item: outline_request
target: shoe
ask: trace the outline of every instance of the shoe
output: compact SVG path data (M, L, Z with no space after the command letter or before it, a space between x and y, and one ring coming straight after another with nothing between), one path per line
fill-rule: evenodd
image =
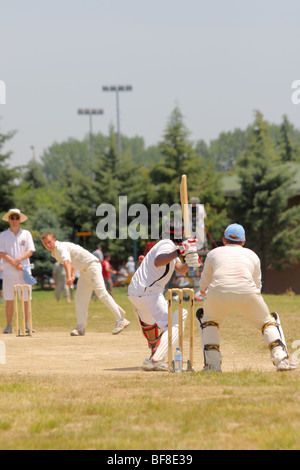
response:
M221 367L220 366L216 366L209 364L204 366L203 371L206 372L208 371L213 372L213 371L222 373Z
M12 334L12 327L11 325L7 325L3 332L3 334Z
M69 334L72 336L84 336L86 331L85 328L84 328L79 325L77 325L74 330Z
M130 320L129 322L126 318L122 318L121 320L116 321L116 324L114 329L112 333L114 335L116 335L117 334L130 325Z
M286 358L285 358L276 365L276 370L279 371L289 371L294 370L296 369L296 365L291 362Z
M26 325L26 334L29 334L29 325ZM32 327L32 333L36 333L36 329L35 331Z
M146 359L143 363L141 368L145 371L168 371L168 369L167 365L162 362L157 362L153 361L150 357L150 359Z

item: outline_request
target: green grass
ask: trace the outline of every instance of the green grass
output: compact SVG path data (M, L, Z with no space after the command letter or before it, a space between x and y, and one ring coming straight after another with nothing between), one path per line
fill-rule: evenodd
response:
M108 375L104 377L85 376L84 383L78 378L58 375L48 376L46 372L41 376L2 374L0 380L0 449L90 449L125 450L144 449L161 450L224 449L295 450L300 448L300 392L299 371L291 373L263 372L248 369L237 372L184 374L180 375L157 373ZM52 292L36 291L33 299L34 324L37 329L69 330L74 324L74 304L70 306L63 302L57 304ZM300 296L265 296L269 309L279 311L289 346L293 340L300 339ZM261 335L251 330L251 334L242 319L238 316L233 324L230 318L222 330L222 343L244 348L255 357L257 347L265 350ZM89 330L110 332L112 325L111 316L106 314L100 301L91 304L89 319ZM129 318L134 319L125 288L115 289L116 300L127 309ZM132 326L133 330L139 330L136 320ZM2 319L5 310L1 306L0 313Z
M32 306L34 327L39 330L52 328L64 331L74 327L76 323L74 300L68 305L63 298L58 303L55 298L52 290L36 290L33 295ZM109 332L112 328L112 315L101 301L97 300L96 303L92 298L89 308L89 314L88 327L89 331L96 331ZM116 300L128 313L127 317L131 319L135 319L130 302L127 296L127 289L122 288L115 288L114 293Z
M1 386L0 449L154 449L188 449L298 449L300 432L299 387L299 375L267 374L244 371L237 373L177 376L155 375L133 378L106 379L104 383L87 380L84 393L81 386L58 378L50 380L46 377L38 378L5 378Z

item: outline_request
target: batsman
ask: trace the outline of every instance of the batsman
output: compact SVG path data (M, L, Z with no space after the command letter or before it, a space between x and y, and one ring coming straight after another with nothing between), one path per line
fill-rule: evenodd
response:
M184 275L188 272L190 267L199 266L199 259L197 251L197 240L192 238L184 239L184 224L180 221L175 221L168 223L163 239L156 244L148 253L135 273L129 286L128 295L140 322L141 327L151 352L150 358L143 362L142 369L146 371L168 371L168 366L163 362L168 352L168 303L164 296L165 287L170 281L175 269L179 274ZM178 310L174 312L172 322L172 342L173 346L178 343L179 327L179 317ZM183 323L185 323L188 314L187 310L183 309ZM181 262L180 256L185 256L185 263Z
M173 275L174 271L181 275L185 275L191 268L200 267L198 252L202 245L191 235L187 186L187 175L182 175L180 187L180 197L183 220L176 220L169 223L165 228L164 238L149 251L131 280L128 292L129 298L139 319L143 333L147 340L151 353L150 358L144 361L142 369L148 371L169 371L168 366L163 362L168 352L168 303L164 296L165 289ZM179 334L179 313L177 309L172 316L172 344L173 348L178 342ZM187 310L183 309L183 330L188 314ZM185 263L181 262L180 257L184 257Z

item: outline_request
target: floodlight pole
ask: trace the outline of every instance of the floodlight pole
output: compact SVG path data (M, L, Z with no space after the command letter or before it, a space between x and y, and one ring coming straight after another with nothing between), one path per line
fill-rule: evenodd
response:
M122 151L121 141L120 122L120 115L119 96L119 92L122 91L132 91L132 86L130 85L122 86L124 85L120 85L116 86L103 86L102 89L104 91L112 91L116 93L116 101L117 121L117 126L118 146L118 153L120 154Z
M89 117L89 129L90 149L90 155L92 167L92 179L94 182L95 178L95 170L94 166L95 162L94 157L93 134L92 121L92 116L95 115L100 115L104 113L105 112L101 109L88 109L84 108L86 109L78 109L78 114L81 115L88 115Z

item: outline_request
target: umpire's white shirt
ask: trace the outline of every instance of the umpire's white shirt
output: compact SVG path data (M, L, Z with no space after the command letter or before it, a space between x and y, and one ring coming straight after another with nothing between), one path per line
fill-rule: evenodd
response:
M228 292L240 294L260 293L261 289L261 271L260 260L256 254L251 250L240 245L229 244L224 246L213 249L208 255L205 261L204 269L201 275L200 284L200 290L205 291L208 289L209 293L216 292Z
M161 254L168 254L174 252L176 249L176 245L170 240L161 240L150 250L142 262L132 279L128 291L129 295L139 296L148 295L156 293L163 293L166 285L170 280L174 271L176 262L179 261L179 257L171 261L167 266L155 267L154 261L157 256Z
M0 252L8 253L12 258L16 259L23 255L26 251L30 251L34 252L35 248L31 233L28 231L20 228L19 232L16 235L9 229L1 233L0 238ZM29 258L21 262L24 266L30 264Z
M88 268L91 263L95 262L99 264L99 260L92 254L83 248L79 245L74 244L70 242L62 242L56 241L55 243L54 252L53 250L52 255L60 264L64 264L65 261L70 261L73 268L81 272Z
M30 232L20 228L19 232L16 235L9 229L1 233L0 238L0 251L5 253L16 259L23 255L27 251L35 252L35 248L32 236ZM19 284L25 284L23 272L17 270L9 264L4 262L3 281L3 295L5 300L14 300L14 285ZM29 258L21 262L22 266L31 264Z

